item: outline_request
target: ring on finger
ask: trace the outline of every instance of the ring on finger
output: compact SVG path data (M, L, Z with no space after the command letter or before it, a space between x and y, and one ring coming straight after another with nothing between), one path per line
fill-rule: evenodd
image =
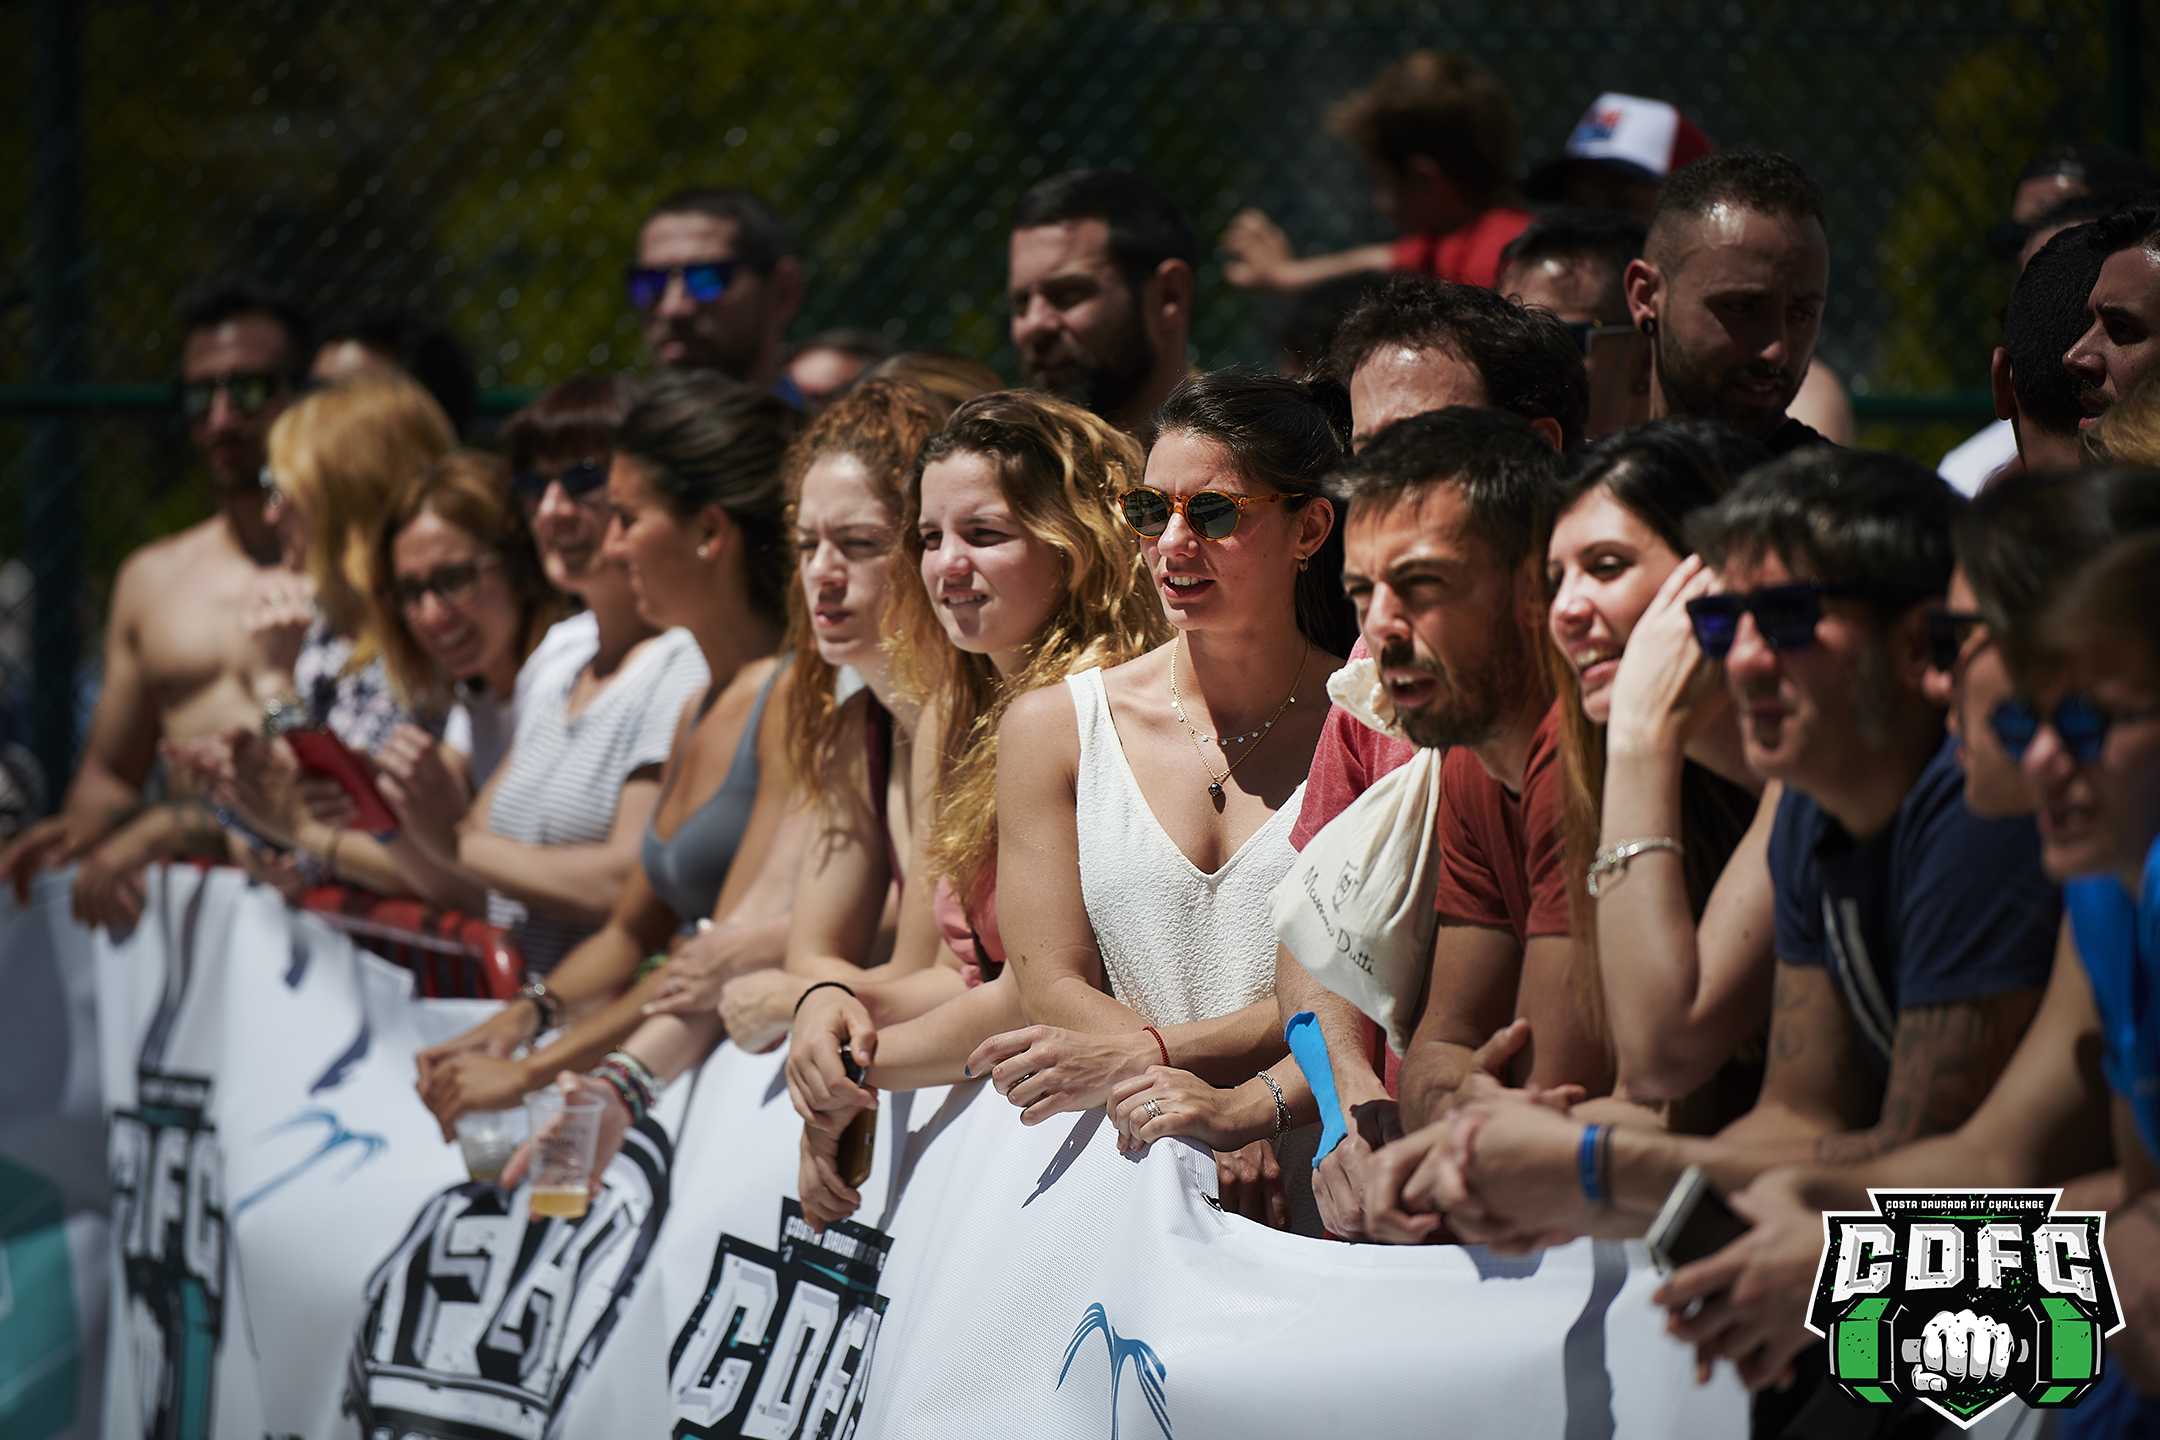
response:
M1163 1115L1159 1099L1150 1097L1143 1107L1150 1117L1159 1119Z

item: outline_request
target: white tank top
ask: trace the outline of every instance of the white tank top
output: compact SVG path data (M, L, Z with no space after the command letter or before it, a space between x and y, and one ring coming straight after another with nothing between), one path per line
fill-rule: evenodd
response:
M1170 1025L1223 1017L1273 992L1277 943L1270 918L1270 896L1296 857L1288 838L1302 801L1304 784L1213 874L1200 871L1168 836L1139 788L1114 727L1099 667L1067 677L1078 721L1079 757L1076 792L1077 838L1082 895L1112 994L1153 1024Z

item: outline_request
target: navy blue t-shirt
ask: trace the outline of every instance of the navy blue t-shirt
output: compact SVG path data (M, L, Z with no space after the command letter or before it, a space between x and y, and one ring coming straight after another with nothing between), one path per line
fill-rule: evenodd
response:
M1775 952L1782 963L1829 967L1882 1076L1887 1077L1898 1016L1906 1008L1967 1002L2019 990L2044 988L2051 967L2060 916L2060 895L2042 872L2037 829L2032 819L1982 820L1966 809L1954 742L1946 738L1882 832L1857 841L1811 799L1788 788L1775 818L1768 856L1775 893Z

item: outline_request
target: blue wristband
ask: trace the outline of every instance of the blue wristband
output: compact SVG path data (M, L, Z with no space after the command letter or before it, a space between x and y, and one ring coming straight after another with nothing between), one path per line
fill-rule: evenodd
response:
M1606 1199L1598 1172L1598 1147L1606 1126L1601 1124L1589 1124L1584 1129L1578 1151L1578 1178L1583 1193L1593 1204L1604 1204Z

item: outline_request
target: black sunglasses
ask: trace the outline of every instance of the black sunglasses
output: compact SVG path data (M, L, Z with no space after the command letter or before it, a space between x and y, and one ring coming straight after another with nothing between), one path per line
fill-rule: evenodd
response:
M2014 697L2003 700L1990 712L1989 724L2001 746L2013 761L2021 762L2043 725L2054 729L2064 748L2080 766L2098 762L2113 725L2160 717L2160 706L2110 711L2088 696L2074 693L2060 698L2051 715L2043 715L2027 701Z
M551 484L560 484L566 496L574 502L580 502L607 483L608 466L599 460L587 458L552 474L536 470L520 471L512 477L512 493L528 511L537 509Z
M1743 615L1752 615L1767 646L1779 652L1798 650L1813 644L1826 598L1858 598L1880 603L1912 602L1928 592L1899 587L1856 583L1793 582L1750 591L1714 594L1687 601L1687 609L1698 644L1709 659L1723 661L1734 644Z
M179 388L182 411L189 420L198 420L207 416L212 408L216 394L222 390L235 410L242 415L251 417L259 414L288 389L288 378L279 372L232 372L222 375L183 382Z
M670 267L629 267L625 273L630 304L640 311L650 311L662 301L672 277L681 276L687 293L694 302L701 304L710 303L722 298L734 277L739 262L731 259L700 262Z
M1952 674L1971 630L1987 623L1986 617L1974 612L1962 612L1936 607L1929 610L1925 617L1928 657L1931 668L1944 674Z
M448 604L459 605L471 598L483 575L497 568L500 562L494 556L482 556L470 561L455 563L439 567L425 575L399 577L390 582L389 591L393 603L402 611L413 611L432 593Z

